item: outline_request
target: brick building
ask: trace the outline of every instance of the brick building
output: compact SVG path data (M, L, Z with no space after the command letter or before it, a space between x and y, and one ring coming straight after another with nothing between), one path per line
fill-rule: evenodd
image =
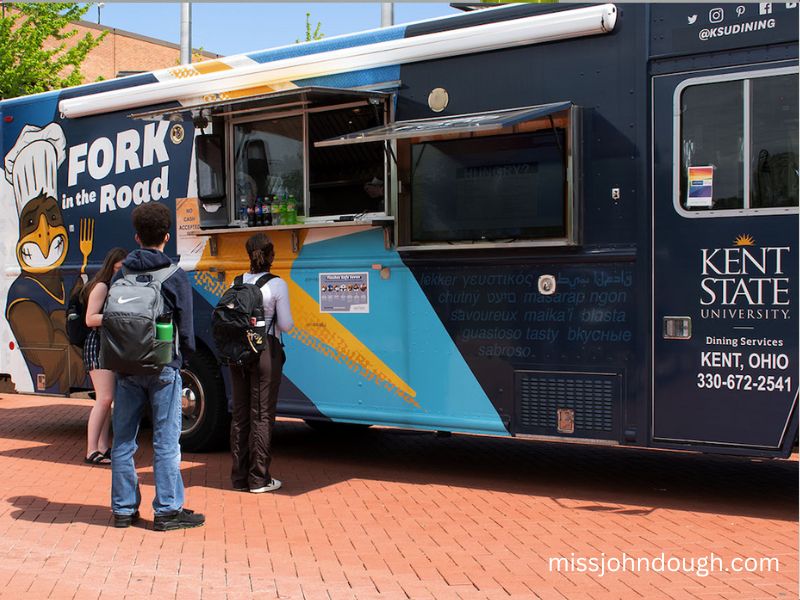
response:
M81 68L85 83L93 82L99 78L108 79L140 72L146 72L178 65L180 61L180 45L118 29L85 21L77 21L71 24L79 31L71 40L81 39L87 32L96 37L104 31L109 32L99 46L90 52ZM206 60L221 56L210 52L194 50L193 61Z

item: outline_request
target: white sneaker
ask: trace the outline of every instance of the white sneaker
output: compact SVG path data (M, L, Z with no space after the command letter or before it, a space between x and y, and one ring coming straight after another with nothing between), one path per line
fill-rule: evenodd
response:
M265 486L257 488L251 488L249 493L262 493L274 491L278 489L282 486L282 481L272 478L269 483Z

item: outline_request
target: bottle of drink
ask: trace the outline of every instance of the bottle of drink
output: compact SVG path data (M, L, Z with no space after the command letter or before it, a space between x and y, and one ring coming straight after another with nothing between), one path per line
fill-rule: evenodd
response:
M253 311L253 315L251 318L251 326L255 327L261 334L265 333L266 324L263 306L256 306Z
M280 225L284 224L282 221L282 213L281 202L277 194L274 198L272 205L272 213L273 225Z
M288 197L285 193L280 203L281 225L288 225L288 213L287 209L288 203Z
M263 203L262 210L264 222L264 225L269 226L273 224L272 211L271 196L268 195L263 198Z
M255 209L253 204L248 204L247 211L247 226L252 227L256 225L255 218Z
M261 197L257 197L255 203L254 207L255 215L255 223L258 227L264 225L263 216L263 200Z
M293 195L289 195L286 207L287 224L297 224L296 202Z
M248 217L247 212L248 204L246 196L241 196L239 205L238 210L238 221L239 227L245 227L247 224L247 219Z
M170 313L165 313L156 318L156 340L171 341L173 338L173 328L172 317Z

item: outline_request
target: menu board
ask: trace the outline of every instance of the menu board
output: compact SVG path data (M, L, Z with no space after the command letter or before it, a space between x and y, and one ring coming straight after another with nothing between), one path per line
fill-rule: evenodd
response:
M319 298L320 312L327 313L369 313L369 281L368 272L359 272L355 273L319 273L319 286L320 294Z

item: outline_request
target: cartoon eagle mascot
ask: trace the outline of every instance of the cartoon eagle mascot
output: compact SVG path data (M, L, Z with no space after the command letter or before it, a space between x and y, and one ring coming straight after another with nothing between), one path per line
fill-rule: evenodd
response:
M26 125L5 158L5 177L13 186L19 220L19 235L16 247L16 256L22 272L11 286L7 300L6 318L20 347L37 390L53 393L66 393L83 382L85 375L80 348L70 344L65 331L65 308L68 300L60 268L66 258L69 245L67 232L57 198L57 171L65 157L66 139L59 124L52 123L44 128Z

